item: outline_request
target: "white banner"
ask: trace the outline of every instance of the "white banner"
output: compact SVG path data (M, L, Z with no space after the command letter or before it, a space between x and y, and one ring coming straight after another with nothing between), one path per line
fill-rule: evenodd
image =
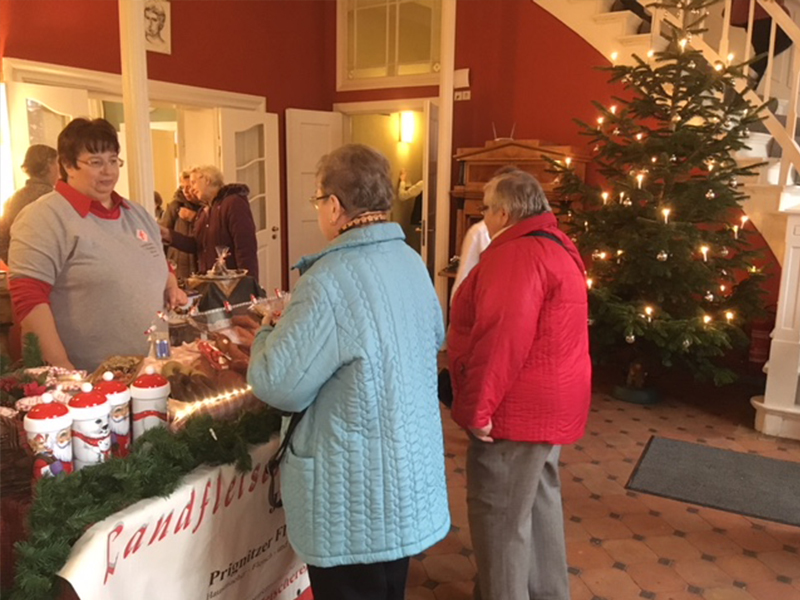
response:
M269 477L265 464L278 447L278 439L253 449L253 469L239 474L233 466L199 468L186 477L182 485L167 498L155 498L140 502L91 527L75 545L67 563L58 575L68 580L81 600L212 600L284 600L311 597L306 567L295 554L288 542L283 509L271 512L268 501Z

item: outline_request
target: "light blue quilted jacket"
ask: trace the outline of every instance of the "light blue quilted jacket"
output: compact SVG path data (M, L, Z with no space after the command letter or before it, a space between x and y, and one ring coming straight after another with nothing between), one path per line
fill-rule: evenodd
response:
M290 542L300 557L309 564L322 567L393 560L417 554L442 539L449 531L450 523L445 476L443 438L437 393L437 353L444 339L441 309L421 258L405 242L400 226L387 223L353 229L339 236L320 254L303 258L297 266L302 273L289 304L276 328L262 327L252 348L248 380L258 398L281 410L296 412L307 409L295 431L280 468L281 485Z

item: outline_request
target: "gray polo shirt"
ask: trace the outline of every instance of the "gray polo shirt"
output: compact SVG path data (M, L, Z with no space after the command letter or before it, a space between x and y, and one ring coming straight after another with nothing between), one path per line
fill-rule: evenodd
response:
M163 296L168 273L158 225L145 209L133 202L121 207L118 220L103 219L91 213L83 216L57 190L42 197L20 212L11 229L10 266L12 278L32 278L52 285L50 301L58 332L70 360L77 368L95 370L108 356L142 354L148 352L147 330L164 304Z

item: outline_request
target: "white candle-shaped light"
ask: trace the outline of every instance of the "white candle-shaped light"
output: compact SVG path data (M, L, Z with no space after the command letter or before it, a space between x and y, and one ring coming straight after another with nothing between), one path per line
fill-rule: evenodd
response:
M605 117L601 116L597 118L597 121L598 125L602 125L604 122L604 118Z
M734 225L733 227L734 235L735 239L738 239L739 227L738 225Z
M680 50L684 51L688 43L688 39L684 38L679 41Z
M607 192L602 192L601 196L603 204L606 205L609 197L609 193Z
M636 176L637 183L637 187L640 189L642 188L642 184L645 177L643 173L638 173Z
M615 63L617 60L619 56L619 54L617 51L613 51L610 55L611 61Z
M610 111L612 114L616 114L617 108L617 106L616 105L612 105L610 108Z
M565 160L566 167L569 168L571 164L572 160L571 157L566 157Z
M647 58L650 59L654 57L655 52L653 49L649 49L647 53Z
M734 318L735 314L731 311L726 311L725 316L728 323L729 324L731 323Z
M730 65L734 58L734 53L732 52L727 55L727 61Z
M704 245L700 247L700 251L703 255L704 262L707 262L708 253L709 251L709 247Z
M746 224L749 220L749 218L747 215L743 215L741 218L741 226L742 230L744 229Z
M587 278L586 281L587 287L588 289L592 289L593 283L593 279L591 278Z
M655 164L657 161L658 160L656 156L652 156L654 157L651 157L651 162Z
M726 289L726 285L722 284L719 287L721 292L725 292L727 288Z
M705 315L704 314L703 319L704 324L707 324L711 322L712 320L711 316L707 315Z
M724 65L720 62L718 61L714 63L714 69L717 71L722 71L724 67Z
M600 260L605 260L607 257L608 256L606 252L605 251L601 251L598 255L598 256Z
M653 307L647 305L644 309L648 322L652 321L652 316L654 311Z
M669 223L669 216L671 212L671 208L665 208L661 211L664 218L665 225Z
M623 203L625 195L624 191L619 193L619 202L622 203Z
M709 172L713 171L715 163L713 159L707 162L707 168Z
M637 133L635 137L636 137L637 141L641 141L643 138L643 134L641 133Z

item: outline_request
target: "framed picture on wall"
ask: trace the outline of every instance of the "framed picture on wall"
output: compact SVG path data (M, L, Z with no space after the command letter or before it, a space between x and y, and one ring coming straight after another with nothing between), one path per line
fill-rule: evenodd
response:
M146 50L166 54L171 54L171 26L170 3L166 0L147 0L144 5L144 10Z

